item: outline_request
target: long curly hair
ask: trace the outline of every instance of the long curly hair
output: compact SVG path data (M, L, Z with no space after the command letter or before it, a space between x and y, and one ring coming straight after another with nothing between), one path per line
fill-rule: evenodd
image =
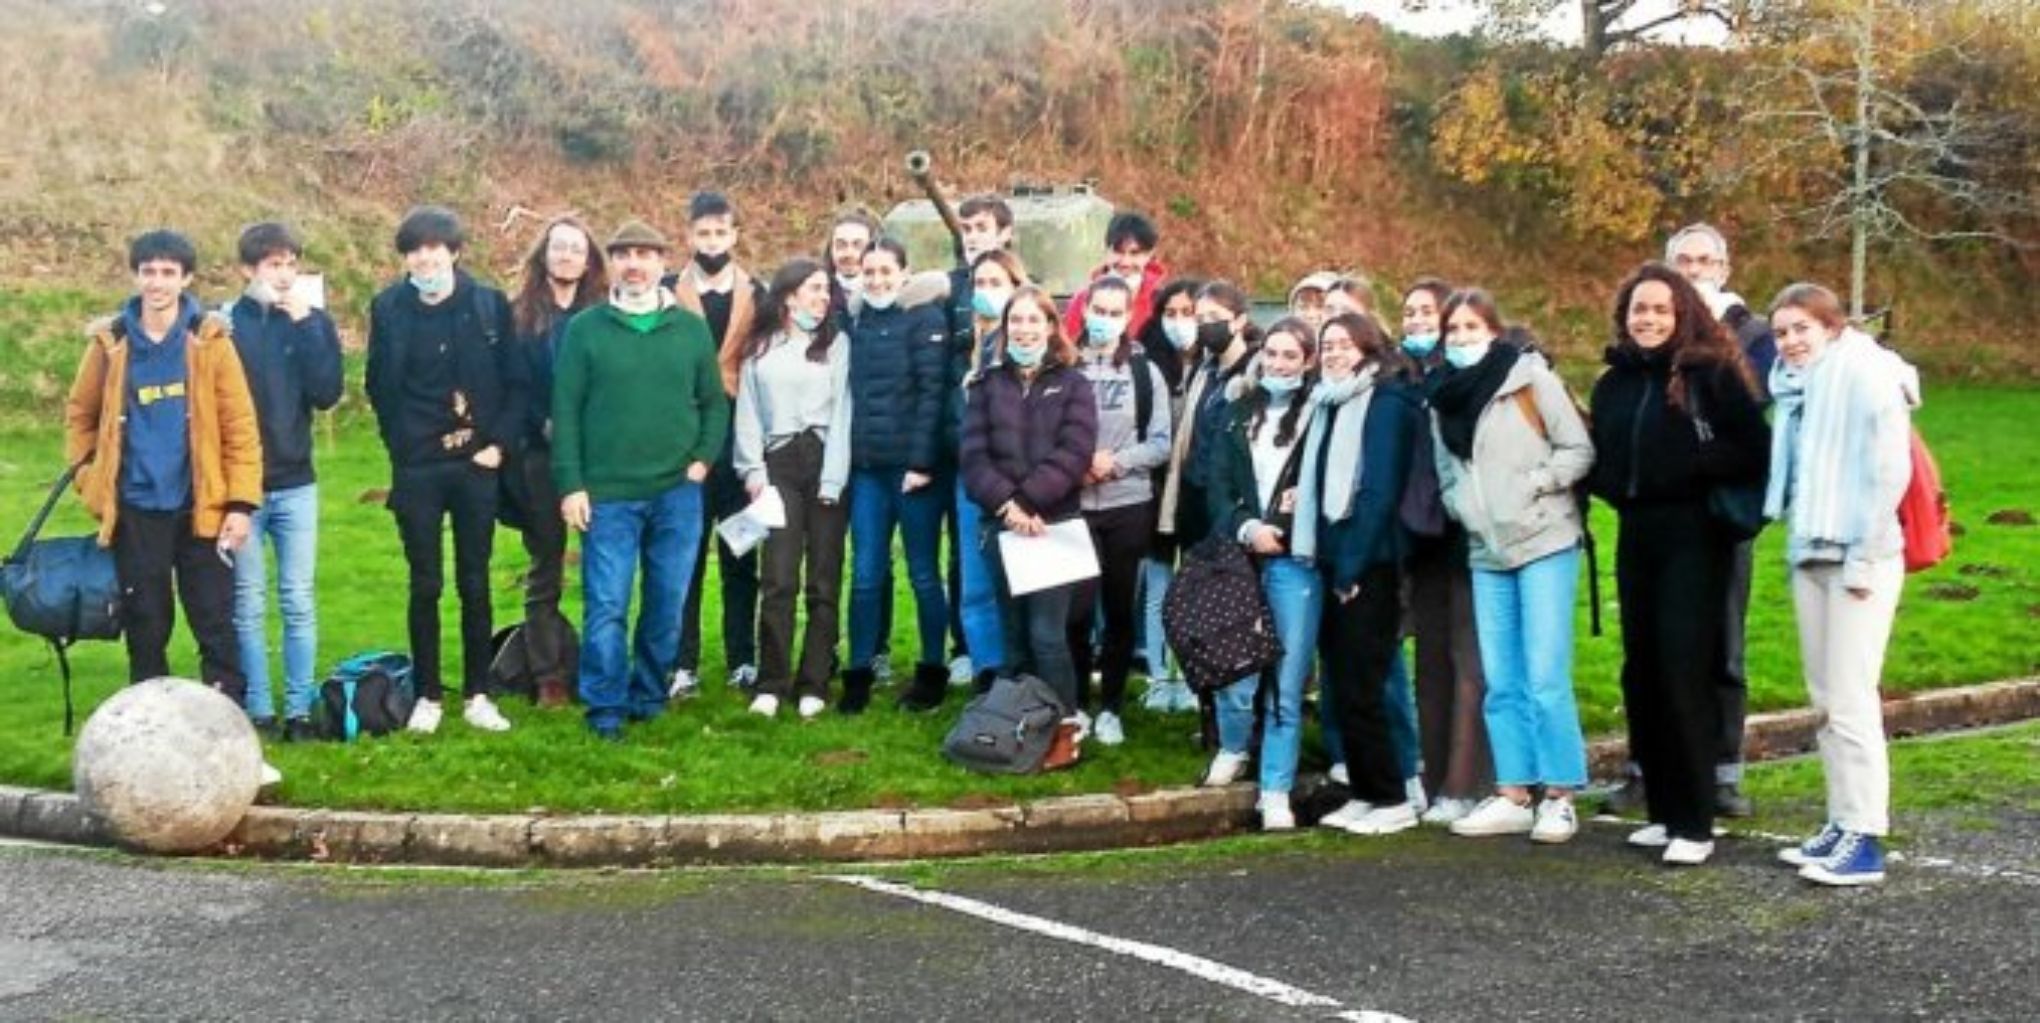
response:
M1619 286L1611 316L1616 344L1635 345L1627 326L1628 311L1635 293L1643 284L1655 282L1665 285L1671 291L1674 320L1672 333L1663 346L1675 367L1666 393L1670 407L1687 410L1687 374L1681 371L1730 369L1752 396L1760 394L1753 371L1739 344L1712 312L1696 288L1680 273L1659 261L1644 262Z
M754 319L745 346L745 359L756 359L768 351L775 336L791 326L790 299L801 286L818 274L826 276L827 268L821 261L807 257L794 257L774 273ZM838 332L837 318L825 314L813 333L805 356L811 362L826 363Z
M519 291L512 302L513 327L521 336L534 337L549 333L557 321L603 301L608 293L607 264L606 255L587 224L576 216L564 215L551 219L536 238L523 260ZM587 264L569 308L562 310L554 302L547 262L547 251L553 230L564 226L579 232L587 242Z

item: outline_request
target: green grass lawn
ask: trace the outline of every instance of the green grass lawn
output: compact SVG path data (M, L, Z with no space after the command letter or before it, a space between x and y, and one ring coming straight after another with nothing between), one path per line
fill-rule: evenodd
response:
M950 766L936 751L961 699L934 715L918 717L892 711L887 693L860 719L827 715L812 723L752 718L724 687L714 592L710 589L704 696L633 732L621 748L586 737L577 711L541 711L513 702L506 710L518 727L507 736L483 736L450 715L440 734L424 741L404 736L347 745L277 746L270 756L288 775L278 799L289 804L446 811L666 812L953 805L1189 783L1202 767L1191 717L1128 716L1129 744L1117 749L1090 748L1080 768L1048 777L983 778ZM2040 511L2040 439L2028 425L2040 416L2040 392L1939 386L1918 419L1941 461L1963 530L1951 563L1909 580L1886 673L1887 689L1912 690L2024 675L2040 670L2040 528L1986 522L1996 511ZM370 492L387 484L387 463L354 395L322 437L319 454L323 509L319 586L322 667L361 649L404 647L405 572L394 527ZM40 641L0 629L0 782L67 788L70 776L55 662ZM1749 626L1753 710L1789 707L1805 702L1779 537L1764 537ZM1582 595L1577 681L1584 723L1593 735L1620 729L1619 638L1614 630L1613 519L1599 510L1606 637L1589 638ZM10 531L23 525L58 467L59 442L53 425L0 429L0 522ZM89 710L125 678L119 644L92 644L74 652L81 707ZM526 561L513 533L501 532L493 576L498 624L520 617L517 581ZM896 670L906 671L916 648L902 570L894 647ZM458 678L456 604L449 592L444 609L449 677ZM86 530L85 515L70 501L46 536ZM195 671L195 654L180 628L172 664ZM568 615L578 620L577 585L569 584Z

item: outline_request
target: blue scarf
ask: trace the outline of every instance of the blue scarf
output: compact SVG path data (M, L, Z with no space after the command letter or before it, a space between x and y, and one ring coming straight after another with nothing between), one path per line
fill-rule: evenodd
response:
M1768 382L1776 407L1771 468L1764 504L1766 518L1788 522L1791 537L1849 548L1865 539L1881 514L1872 507L1875 425L1880 411L1904 390L1896 359L1865 334L1848 327L1810 366L1795 368L1780 360L1774 365Z

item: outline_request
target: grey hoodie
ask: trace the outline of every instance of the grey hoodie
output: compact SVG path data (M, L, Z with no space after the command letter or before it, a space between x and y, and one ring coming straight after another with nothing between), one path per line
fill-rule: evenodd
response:
M1432 416L1433 442L1444 508L1468 530L1470 567L1488 571L1510 571L1580 543L1582 533L1580 510L1571 487L1589 473L1594 461L1594 449L1588 432L1562 382L1549 369L1542 358L1528 355L1518 360L1498 392L1478 417L1471 461L1462 462L1448 450L1438 432L1435 411ZM1541 433L1531 422L1515 394L1528 388L1545 428Z
M1142 362L1150 378L1155 407L1151 413L1146 440L1139 440L1136 397L1132 375L1133 361L1114 366L1109 348L1099 353L1087 347L1080 355L1081 369L1092 385L1098 412L1097 449L1111 452L1119 472L1112 478L1084 486L1079 498L1083 510L1089 513L1140 504L1155 498L1151 471L1168 463L1172 446L1168 388L1158 368Z

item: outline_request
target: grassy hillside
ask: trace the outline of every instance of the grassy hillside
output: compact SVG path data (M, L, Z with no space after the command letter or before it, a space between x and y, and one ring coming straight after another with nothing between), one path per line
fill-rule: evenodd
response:
M122 241L146 225L175 224L195 234L206 262L200 290L221 298L236 285L226 260L240 224L282 216L307 230L310 263L327 273L343 326L355 327L374 283L395 273L388 237L404 207L424 199L454 204L474 228L470 266L504 278L544 216L571 208L605 227L632 213L676 231L687 194L707 185L730 190L746 212L742 257L764 267L814 245L831 210L853 200L881 210L916 193L899 168L905 150L927 146L952 190L1091 178L1107 197L1159 219L1167 262L1184 271L1235 278L1268 295L1316 266L1359 267L1377 277L1383 297L1421 272L1494 287L1508 311L1587 361L1607 334L1605 304L1614 282L1676 224L1701 215L1724 222L1738 239L1736 286L1756 302L1793 278L1841 279L1844 253L1834 244L1802 244L1748 192L1650 180L1668 196L1633 241L1581 235L1561 214L1566 182L1504 177L1473 187L1442 172L1432 138L1458 84L1495 53L1471 42L1405 39L1323 8L1260 0L853 0L829 5L796 0L449 1L422 7L385 0L312 0L282 7L215 0L172 0L151 16L130 0L0 0L0 320L0 421L49 415L75 358L78 323L125 291ZM2025 327L2040 310L2034 268L1988 247L1945 245L1880 258L1875 289L1900 303L1901 344L1938 374L2028 381L2040 373ZM1594 72L1646 105L1680 82L1731 83L1745 55L1651 53ZM1632 148L1647 158L1671 141L1641 133Z

